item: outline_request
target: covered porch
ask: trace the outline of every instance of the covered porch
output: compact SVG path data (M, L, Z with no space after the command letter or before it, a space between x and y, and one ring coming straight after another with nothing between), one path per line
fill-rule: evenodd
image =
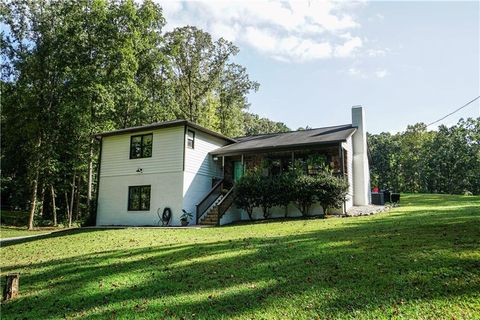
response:
M346 180L349 184L348 199L339 210L339 213L345 213L353 204L353 160L352 135L356 132L356 128L351 125L338 126L283 133L270 134L237 138L237 143L225 146L211 152L212 159L221 167L223 175L219 181L213 186L212 190L197 207L197 221L219 224L224 224L249 218L243 210L236 208L234 204L233 185L247 173L254 170L262 170L263 176L276 176L288 171L294 166L301 169L307 175L315 175L326 167L330 169L333 174ZM291 217L300 216L301 212L291 203L288 207L272 208L272 217L278 217L287 216ZM311 211L311 215L322 215L323 211L319 205ZM255 214L255 219L263 219L261 214L258 210Z

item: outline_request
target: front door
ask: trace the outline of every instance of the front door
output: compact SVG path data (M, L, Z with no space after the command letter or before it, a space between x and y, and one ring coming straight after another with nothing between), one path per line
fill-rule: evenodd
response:
M233 180L234 182L238 182L243 175L244 171L243 169L243 165L241 161L234 161L233 172Z

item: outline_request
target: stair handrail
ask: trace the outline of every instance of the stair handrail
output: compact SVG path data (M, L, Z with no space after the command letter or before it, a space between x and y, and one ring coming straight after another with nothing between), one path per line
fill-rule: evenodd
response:
M221 180L217 182L201 201L196 205L196 224L198 224L200 218L207 210L218 198L221 194L223 186L224 179L221 179Z
M235 199L235 196L234 187L232 187L228 191L217 205L218 215L217 225L220 225L220 220L222 216L223 216L233 203Z

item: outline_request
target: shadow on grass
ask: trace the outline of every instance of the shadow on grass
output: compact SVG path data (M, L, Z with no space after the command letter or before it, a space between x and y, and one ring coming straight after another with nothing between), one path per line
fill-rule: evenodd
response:
M329 318L354 316L355 312L381 311L385 315L395 315L397 305L418 301L430 301L476 295L480 293L480 263L470 255L477 250L480 237L478 209L471 215L471 205L423 218L430 210L413 210L407 214L367 220L357 219L342 228L317 230L284 236L253 237L207 242L160 245L123 250L111 250L18 266L6 265L1 272L25 270L21 278L26 294L16 300L2 306L2 319L81 317L95 319L114 317L133 318L223 318L233 316L292 318L300 309L304 317L320 316ZM69 232L75 234L100 230L82 229ZM60 237L65 235L54 234L49 237ZM255 227L243 225L238 228Z

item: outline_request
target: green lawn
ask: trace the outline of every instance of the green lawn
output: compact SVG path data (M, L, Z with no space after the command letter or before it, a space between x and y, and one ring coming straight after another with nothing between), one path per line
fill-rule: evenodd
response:
M102 319L107 318L130 319L205 319L226 318L249 319L391 319L480 319L480 197L433 195L402 195L402 206L390 212L367 217L320 219L247 224L218 228L165 230L159 229L87 230L49 236L43 239L1 246L1 273L20 272L20 297L1 306L2 319L50 319L71 318Z
M4 225L0 226L0 237L1 239L17 237L23 236L27 236L40 234L44 234L52 231L53 230L57 230L57 228L38 228L34 230L30 231L25 227L3 226Z

